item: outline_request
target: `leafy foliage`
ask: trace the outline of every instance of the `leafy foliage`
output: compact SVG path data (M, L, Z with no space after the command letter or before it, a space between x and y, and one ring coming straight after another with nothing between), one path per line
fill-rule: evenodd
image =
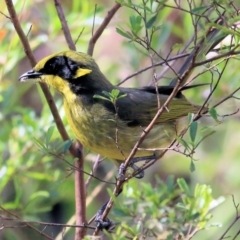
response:
M239 203L239 172L239 116L238 112L239 98L237 91L232 94L239 86L239 56L234 57L229 68L224 65L229 59L215 61L204 66L191 78L203 83L210 83L210 87L198 92L190 91L186 94L189 99L198 104L209 97L209 117L203 120L203 125L194 121L194 116L190 115L188 121L189 131L184 138L178 137L179 146L174 150L183 154L170 154L161 160L161 166L156 163L153 168L149 168L143 182L132 179L123 191L122 200L116 199L112 217L118 224L114 233L104 233L113 239L158 239L188 239L194 235L194 239L212 239L221 236L222 229L207 229L211 222L222 222L226 230L230 219L234 219L233 224L239 220L238 205L232 202L228 194L233 194ZM50 236L62 236L63 229L65 239L73 239L73 233L56 226L42 226L40 222L72 223L71 218L74 214L74 182L72 177L74 160L67 152L73 141L61 141L41 91L29 84L19 84L16 79L23 72L31 68L26 60L23 48L9 18L4 1L0 0L0 4L5 7L0 11L0 39L1 43L0 54L0 154L0 207L2 239L42 239L42 231ZM161 84L176 76L173 70L163 76L165 66L159 65L149 71L138 71L161 61L169 66L168 58L175 55L192 36L193 31L197 33L196 41L209 26L202 19L215 19L223 10L227 16L235 21L240 17L234 15L235 9L230 1L194 1L192 6L189 1L182 1L182 5L175 8L167 1L142 0L144 1L119 0L123 9L117 22L109 25L97 44L94 55L102 70L111 81L117 83L125 77L137 71L134 79L127 82L128 86L141 86L154 83L156 74ZM66 44L63 40L62 29L54 4L50 1L15 1L14 6L20 20L21 25L28 38L35 55L39 59L51 53L66 49ZM93 24L95 31L102 22L110 5L103 1L96 6L94 15L93 1L61 1L74 40L79 51L86 52L88 42L92 34ZM87 208L89 218L95 213L100 205L108 198L99 180L104 178L111 171L117 172L108 161L102 163L96 173L97 179L93 179L88 189ZM123 96L116 89L109 93L105 92L97 97L114 103ZM90 172L96 156L86 150L85 172ZM36 221L40 232L29 230L21 220ZM235 47L239 42L239 33L222 25L222 30L234 33ZM57 94L55 98L60 113L66 124L62 106ZM219 206L223 198L214 199L213 195L218 196L224 195L230 200ZM230 230L229 235L237 237L238 228ZM190 169L195 173L190 173L186 157L190 157ZM214 106L227 96L230 96L222 104ZM96 192L100 187L102 195L96 197ZM212 8L212 15L202 18ZM223 52L227 52L229 47L219 47ZM210 98L208 94L215 86L216 88ZM175 173L177 180L172 177L165 177ZM165 180L153 177L156 174ZM212 23L211 27L220 27ZM70 131L66 123L67 132ZM209 211L218 206L214 211ZM112 188L112 184L107 185Z

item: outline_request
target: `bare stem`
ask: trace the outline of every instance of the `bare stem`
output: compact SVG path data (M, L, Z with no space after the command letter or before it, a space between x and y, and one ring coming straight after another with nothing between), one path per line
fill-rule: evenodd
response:
M116 3L112 8L107 14L102 23L92 37L89 42L88 50L88 54L92 56L94 48L95 45L97 41L109 23L115 14L121 6L119 3Z
M73 40L68 26L67 23L63 10L61 4L59 0L54 0L54 2L58 15L59 19L61 23L63 32L67 43L69 48L70 49L76 51L76 47Z

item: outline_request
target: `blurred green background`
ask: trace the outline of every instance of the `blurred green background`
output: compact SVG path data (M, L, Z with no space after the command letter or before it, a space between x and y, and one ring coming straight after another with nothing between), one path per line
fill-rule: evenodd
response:
M25 220L65 223L74 215L74 182L73 172L67 163L40 150L36 141L45 142L47 132L52 125L54 129L49 148L55 149L61 144L61 140L48 107L38 84L19 84L18 77L31 68L18 37L9 18L0 13L0 205ZM193 189L196 183L211 185L215 199L222 196L226 198L225 202L212 211L213 217L209 223L221 223L223 227L213 227L198 233L193 239L218 239L234 218L236 214L232 199L233 194L236 203L240 203L240 115L237 113L231 116L219 117L220 122L217 123L209 117L202 118L198 137L204 136L205 132L200 130L205 127L216 132L200 144L194 155L196 171L190 172L190 159L181 154L169 151L160 161L146 171L146 176L141 181L155 183L155 174L164 181L170 174L185 178ZM127 29L129 25L129 17L137 13L123 6L116 14L96 44L93 56L103 72L112 83L116 84L129 75L151 64L146 51L138 45L117 33L116 28ZM31 30L28 38L37 60L56 52L66 50L67 46L53 2L44 0L36 1L14 1L21 25L26 34ZM99 1L61 1L73 39L77 40L76 45L78 51L86 52L91 37L96 5L96 11L94 31L98 27L110 8L114 5L114 1L97 0ZM155 23L162 27L153 40L153 48L164 56L168 55L172 47L174 53L185 43L189 40L193 33L193 29L190 16L185 12L169 8L163 8ZM216 103L239 87L239 62L237 57L231 60L223 75L219 85L210 102L210 106ZM113 189L113 185L107 184L98 189L99 181L93 178L88 188L88 200L87 214L89 219L108 198L107 188ZM43 239L40 235L30 229L24 228L4 228L0 233L0 239L8 240L17 239ZM153 71L149 70L126 81L123 86L139 87L151 83ZM202 104L209 91L207 86L187 91L186 95L193 103ZM97 169L97 176L103 178L112 171L111 181L117 174L117 169L111 161L104 160ZM239 107L239 99L230 99L216 109L220 115L230 114L237 111ZM64 116L61 97L51 89L60 113L70 136L74 139ZM86 158L85 171L90 172L93 164L97 156L93 153L89 153L86 149ZM210 83L212 74L206 73L196 79L195 83ZM49 226L45 232L54 237L59 233L60 228ZM158 82L162 84L168 82L174 75L170 71ZM4 0L0 0L1 12L9 16ZM74 229L71 229L64 239L73 239ZM17 222L3 221L4 226L15 226ZM136 179L132 179L129 184L137 187ZM181 59L174 66L177 70L182 63ZM65 159L73 163L70 156L64 155ZM164 67L157 67L156 72L160 73ZM0 210L0 215L7 216L6 212ZM239 225L233 231L239 230ZM167 2L172 5L172 0ZM223 64L217 67L221 69ZM189 138L187 133L185 139ZM238 5L238 1L233 1ZM125 200L120 197L120 201Z

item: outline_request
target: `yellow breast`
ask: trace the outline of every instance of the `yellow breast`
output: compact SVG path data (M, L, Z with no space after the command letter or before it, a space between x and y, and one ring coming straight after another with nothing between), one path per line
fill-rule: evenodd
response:
M125 123L119 119L114 114L107 112L101 105L97 104L89 106L83 106L79 99L73 94L71 96L67 95L69 97L64 99L64 106L68 122L76 138L86 147L90 150L109 158L124 161L128 156L143 132L144 126L130 127ZM149 151L150 148L155 149L167 147L171 141L175 138L177 131L175 127L176 121L165 124L161 123L154 126L141 145L140 148L149 150L138 150L135 157L145 156L149 156L154 154L158 154L162 151L153 150Z

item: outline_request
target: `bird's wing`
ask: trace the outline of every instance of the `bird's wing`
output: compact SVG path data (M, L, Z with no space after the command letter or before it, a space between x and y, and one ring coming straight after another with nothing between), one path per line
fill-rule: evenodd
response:
M140 89L133 89L121 88L121 93L127 93L126 97L121 98L117 100L116 106L117 112L118 117L123 121L129 126L144 126L148 125L158 111L158 101L160 101L160 106L162 106L165 102L171 93L174 87L168 86L160 87L158 89L159 96L158 94L157 96L155 87L147 87ZM158 118L157 123L163 123L168 121L175 120L188 115L188 113L196 113L201 107L193 105L179 92L176 97L172 100L168 106L168 108L164 110L160 117Z

